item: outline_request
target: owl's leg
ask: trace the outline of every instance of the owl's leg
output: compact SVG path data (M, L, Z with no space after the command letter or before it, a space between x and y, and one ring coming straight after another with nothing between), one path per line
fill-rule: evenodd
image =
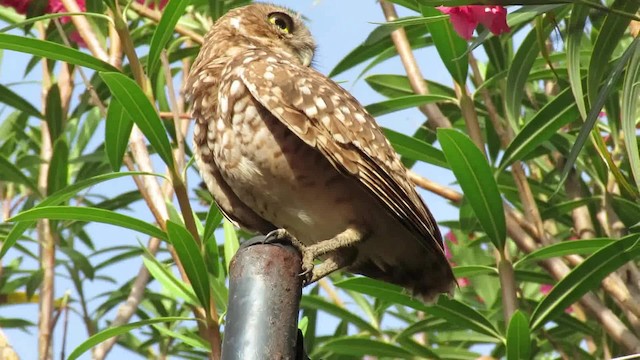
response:
M284 229L278 229L271 232L266 237L265 242L289 241L302 255L302 275L307 277L307 284L316 281L332 272L349 265L354 260L355 256L349 256L350 251L340 251L343 249L349 248L365 240L367 232L362 228L358 226L352 226L330 239L324 240L310 246L306 246L290 234ZM333 252L317 269L314 269L314 259Z

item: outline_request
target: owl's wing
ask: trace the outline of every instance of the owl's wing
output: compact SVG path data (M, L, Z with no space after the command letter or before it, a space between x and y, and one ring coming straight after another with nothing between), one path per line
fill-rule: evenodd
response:
M243 59L240 64L229 65L229 69L234 69L252 95L268 110L306 143L318 149L339 172L355 178L401 222L416 234L427 248L444 253L441 236L433 217L417 193L396 153L373 118L366 112L360 103L339 85L312 69L300 66L274 54L269 54L260 50L251 50L239 58Z

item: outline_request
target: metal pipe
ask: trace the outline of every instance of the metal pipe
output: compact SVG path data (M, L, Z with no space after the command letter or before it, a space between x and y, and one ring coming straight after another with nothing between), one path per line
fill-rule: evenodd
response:
M301 273L301 258L299 252L289 245L283 244L264 244L264 237L256 237L243 244L232 260L230 266L229 304L226 317L222 350L222 360L273 359L294 360L301 357L297 349L298 335L297 323L302 284Z

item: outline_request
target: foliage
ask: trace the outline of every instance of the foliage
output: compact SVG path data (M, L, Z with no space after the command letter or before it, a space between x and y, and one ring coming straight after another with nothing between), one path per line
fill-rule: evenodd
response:
M367 62L361 78L387 100L366 106L373 115L391 114L407 108L418 108L430 117L413 135L386 130L390 140L409 167L422 162L452 171L463 194L440 183L425 187L450 201L460 212L459 220L440 224L448 228L446 244L460 286L452 298L443 297L427 306L392 285L340 273L311 286L301 300L306 343L312 358L351 359L367 355L382 358L476 359L482 354L496 359L597 358L640 352L640 158L637 139L640 116L640 3L632 1L494 1L500 5L512 5L507 19L511 32L495 36L482 26L468 44L434 7L472 4L469 0L394 0L395 5L414 14L377 27L330 72L332 77ZM173 0L147 6L144 2L86 1L87 16L68 18L58 10L19 7L26 17L0 7L0 18L25 36L0 33L0 48L32 55L22 70L31 75L41 62L43 98L40 110L10 84L0 84L0 101L6 106L0 116L0 200L2 204L0 306L39 301L40 323L0 317L0 327L29 329L40 336L39 350L44 359L49 355L49 329L62 332L59 315L68 312L83 319L88 340L69 354L72 359L93 348L93 356L99 359L108 354L113 342L143 357L216 358L220 348L219 324L227 307L227 275L230 258L249 234L235 230L213 204L207 212L194 212L191 204L212 202L210 196L197 187L192 189L199 197L190 199L186 175L194 166L184 140L189 122L181 120L189 105L176 92L213 19L250 0L198 1ZM434 46L451 75L451 84L438 84L431 80L376 72L379 63L399 55L411 63L411 53L399 53L388 34L401 28L413 50ZM127 246L98 245L92 225L100 222L126 230ZM141 268L120 288L108 268L133 261ZM52 286L62 278L71 279L73 293L55 300ZM138 190L122 192L111 184L134 178ZM87 293L88 285L96 280L110 285L100 293ZM337 319L337 326L321 333L321 322L329 316ZM425 186L425 178L412 174L418 186ZM106 118L105 134L95 132ZM140 213L151 214L153 221L140 219ZM389 19L390 2L382 4Z

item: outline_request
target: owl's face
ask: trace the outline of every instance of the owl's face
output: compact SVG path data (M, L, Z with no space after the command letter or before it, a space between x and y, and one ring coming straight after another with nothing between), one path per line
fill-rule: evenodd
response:
M309 66L312 62L316 46L314 41L299 14L285 8L267 4L257 3L244 7L231 10L217 21L212 32L218 30L226 31L237 43L246 43L253 46L262 47L281 52L298 60L303 66Z

